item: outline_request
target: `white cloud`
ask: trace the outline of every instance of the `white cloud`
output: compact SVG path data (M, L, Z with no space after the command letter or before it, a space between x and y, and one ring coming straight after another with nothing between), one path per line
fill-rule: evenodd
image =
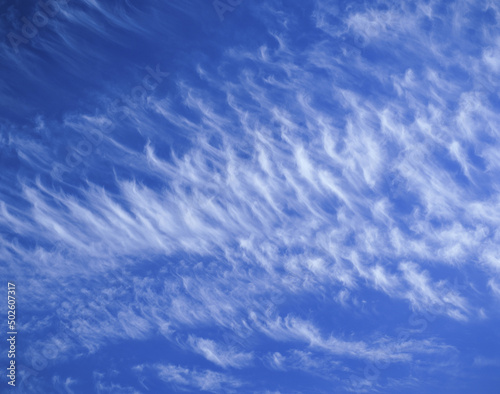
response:
M201 325L226 331L238 338L263 335L277 341L303 342L309 348L301 353L273 352L268 361L277 369L301 364L307 371L317 368L317 354L368 360L409 361L429 343L407 343L402 351L390 353L387 340L375 343L356 333L348 339L322 328L316 304L351 314L371 313L354 309L367 292L380 293L394 301L408 300L414 309L428 311L466 322L481 301L450 287L450 278L440 272L440 263L459 277L467 270L482 270L488 280L475 286L499 296L497 228L500 221L498 175L500 165L498 130L500 119L484 85L496 91L499 83L490 74L498 71L498 42L492 37L484 37L491 44L480 53L456 50L456 56L447 56L449 43L437 41L417 28L426 17L440 23L431 3L411 10L407 4L381 9L341 9L339 5L317 2L313 17L321 37L297 54L286 23L268 34L269 42L252 48L227 48L217 65L206 62L195 67L206 88L184 74L171 80L174 92L158 93L130 110L126 125L119 123L105 107L90 113L66 113L61 121L46 119L35 121L39 139L22 137L14 125L3 124L1 141L25 167L40 174L37 178L20 172L11 179L1 174L2 184L14 183L0 203L0 226L10 234L0 239L0 251L6 262L0 273L23 272L31 290L26 302L54 313L61 323L47 343L55 343L61 354L70 355L76 348L96 352L107 340L145 339L158 332L173 343L188 343L190 349L222 368L244 368L258 357L248 342L239 347L200 337L196 330ZM58 153L83 135L111 122L119 126L81 166L53 180L48 176L58 163ZM226 375L169 365L157 367L164 380L191 388L212 390L241 384ZM121 11L116 15L101 2L86 3L107 22L143 35L142 28ZM105 26L76 10L63 16L109 40ZM41 45L77 71L76 60L58 44L50 46L43 38ZM451 9L450 35L457 34L460 23L468 23L459 8ZM375 62L363 55L363 50L401 48ZM303 310L285 317L290 304L313 300L310 315ZM470 85L444 72L440 65L466 71ZM176 2L171 6L195 18L193 4ZM25 324L27 332L37 332L51 323L43 320ZM48 142L42 136L50 131L63 137ZM54 34L63 37L62 25L54 21ZM98 298L82 289L104 289ZM73 50L76 36L63 35ZM59 282L65 291L48 291ZM283 303L276 303L272 295L282 295ZM341 12L346 23L334 22ZM418 55L418 64L407 59Z
M170 364L162 365L161 363L153 366L142 366L141 370L148 369L152 369L156 370L159 376L163 381L186 388L195 389L212 392L219 392L223 390L226 392L237 392L237 389L242 386L242 382L228 375L208 370L193 370Z
M189 335L188 342L196 352L204 356L208 360L224 368L230 367L237 368L241 368L251 364L253 357L252 353L239 352L236 350L217 343L212 340L190 336Z

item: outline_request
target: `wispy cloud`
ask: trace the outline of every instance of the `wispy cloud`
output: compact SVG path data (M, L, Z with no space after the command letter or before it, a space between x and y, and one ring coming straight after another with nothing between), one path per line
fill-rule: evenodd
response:
M198 370L186 368L172 364L162 365L164 364L151 365L153 366L141 365L134 368L141 372L150 369L155 370L160 379L184 390L193 390L193 389L211 392L237 392L239 388L243 385L240 381L228 375L210 370Z
M202 355L210 361L224 368L230 367L237 368L241 368L250 364L252 360L253 356L251 353L239 352L235 349L227 348L209 339L199 338L193 336L189 336L188 341L189 345L198 353Z
M8 75L23 75L27 87L13 85L8 76L0 86L4 102L11 97L0 128L1 178L0 225L1 277L19 276L30 289L23 301L31 318L21 326L34 338L26 354L32 356L50 345L63 360L75 354L95 355L109 343L158 339L193 357L193 365L168 358L163 363L145 362L164 381L182 390L237 391L246 383L237 373L264 365L280 371L299 370L314 374L334 367L345 377L356 363L368 361L410 363L429 354L444 354L458 346L449 334L395 342L393 328L401 322L395 317L411 310L433 314L458 328L479 316L485 322L494 315L500 287L498 244L500 147L498 141L498 58L497 5L486 2L357 3L343 5L320 1L285 5L230 2L221 24L211 3L173 1L169 4L87 1L68 5L16 56L0 43ZM159 63L172 72L156 90L141 91L157 81L146 65ZM130 388L107 378L95 384L103 392ZM83 161L65 172L69 155L76 152ZM61 374L57 384L79 387ZM92 143L92 154L85 154L81 141ZM20 24L14 11L7 15L10 24ZM214 372L197 366L196 362L213 364ZM451 284L458 277L468 284L460 288ZM226 30L241 21L241 31ZM376 387L371 380L360 388Z

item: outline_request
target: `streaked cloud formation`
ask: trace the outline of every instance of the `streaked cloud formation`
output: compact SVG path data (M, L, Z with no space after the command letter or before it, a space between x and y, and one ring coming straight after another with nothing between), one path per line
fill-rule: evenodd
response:
M243 2L220 20L209 1L134 2L118 1L69 3L17 55L6 42L0 48L6 73L2 86L0 241L2 278L18 281L27 349L19 362L37 373L23 379L23 392L261 392L438 392L445 383L450 392L493 391L499 380L490 372L497 366L499 293L500 155L498 101L499 48L498 5L489 1L348 2L310 1L294 4L278 1L261 4ZM4 34L19 28L20 15L32 15L37 9L15 4L5 13L0 28ZM164 78L144 96L136 88L157 64ZM80 145L101 136L90 155ZM82 164L68 166L68 153L76 153ZM46 360L42 369L32 367L35 358Z

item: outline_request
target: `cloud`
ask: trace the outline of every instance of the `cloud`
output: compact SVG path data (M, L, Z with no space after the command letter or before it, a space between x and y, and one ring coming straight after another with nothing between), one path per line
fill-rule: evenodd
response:
M163 380L187 390L239 390L244 381L233 376L263 360L275 370L302 370L312 374L365 361L410 362L426 353L447 354L449 346L430 337L395 345L390 330L409 309L441 315L452 325L469 324L473 315L494 316L494 304L486 301L500 294L498 270L499 176L498 112L496 104L498 39L493 24L478 24L473 16L498 15L495 4L464 2L445 6L439 2L409 4L343 5L320 1L283 5L246 5L247 19L239 31L228 34L229 23L217 30L203 19L203 10L214 12L210 4L177 1L162 5L155 1L137 5L88 1L64 9L17 57L0 45L8 73L0 88L10 105L0 129L1 176L0 227L1 277L19 277L31 291L23 299L30 317L21 325L30 339L26 354L34 355L51 345L64 361L76 354L95 355L108 344L159 339L194 355L193 365L177 366L172 359L153 367ZM172 73L163 85L142 100L122 99L144 78L144 65L153 53ZM84 142L91 143L100 131L104 138L69 172L66 158ZM200 355L225 373L195 367ZM130 390L122 384L101 381L100 390ZM456 278L471 278L469 285L459 289L450 284ZM121 119L112 103L119 97L127 117ZM12 85L13 75L22 75L27 87ZM257 343L271 343L270 349L258 349ZM8 20L15 23L17 16L9 11ZM199 29L186 35L187 25ZM239 42L243 30L249 42Z
M243 383L236 379L227 375L209 370L197 370L185 368L171 364L158 364L151 366L139 366L140 370L148 369L152 369L156 371L160 379L177 387L195 389L211 392L219 392L224 389L227 392L237 392L238 388L242 387Z
M406 262L400 264L400 269L403 273L405 279L411 288L407 291L406 296L416 308L425 310L428 309L433 311L440 310L444 310L450 317L462 320L468 319L464 313L468 313L468 308L467 301L452 289L445 287L445 283L441 282L436 284L431 283L427 272L419 270L418 266L413 263Z
M235 368L241 368L251 364L253 356L251 353L238 352L234 349L228 348L213 341L208 339L200 338L189 336L188 342L196 352L204 356L208 360L224 368L230 367Z

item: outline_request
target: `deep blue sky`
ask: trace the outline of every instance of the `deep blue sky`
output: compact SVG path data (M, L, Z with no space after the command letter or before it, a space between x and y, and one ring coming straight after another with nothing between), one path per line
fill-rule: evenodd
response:
M500 96L500 7L493 1L323 1L86 0L56 1L44 11L36 1L0 1L0 287L16 281L18 314L17 387L11 390L4 375L0 392L33 393L400 393L498 393L500 382ZM6 344L2 340L0 359L7 367Z

